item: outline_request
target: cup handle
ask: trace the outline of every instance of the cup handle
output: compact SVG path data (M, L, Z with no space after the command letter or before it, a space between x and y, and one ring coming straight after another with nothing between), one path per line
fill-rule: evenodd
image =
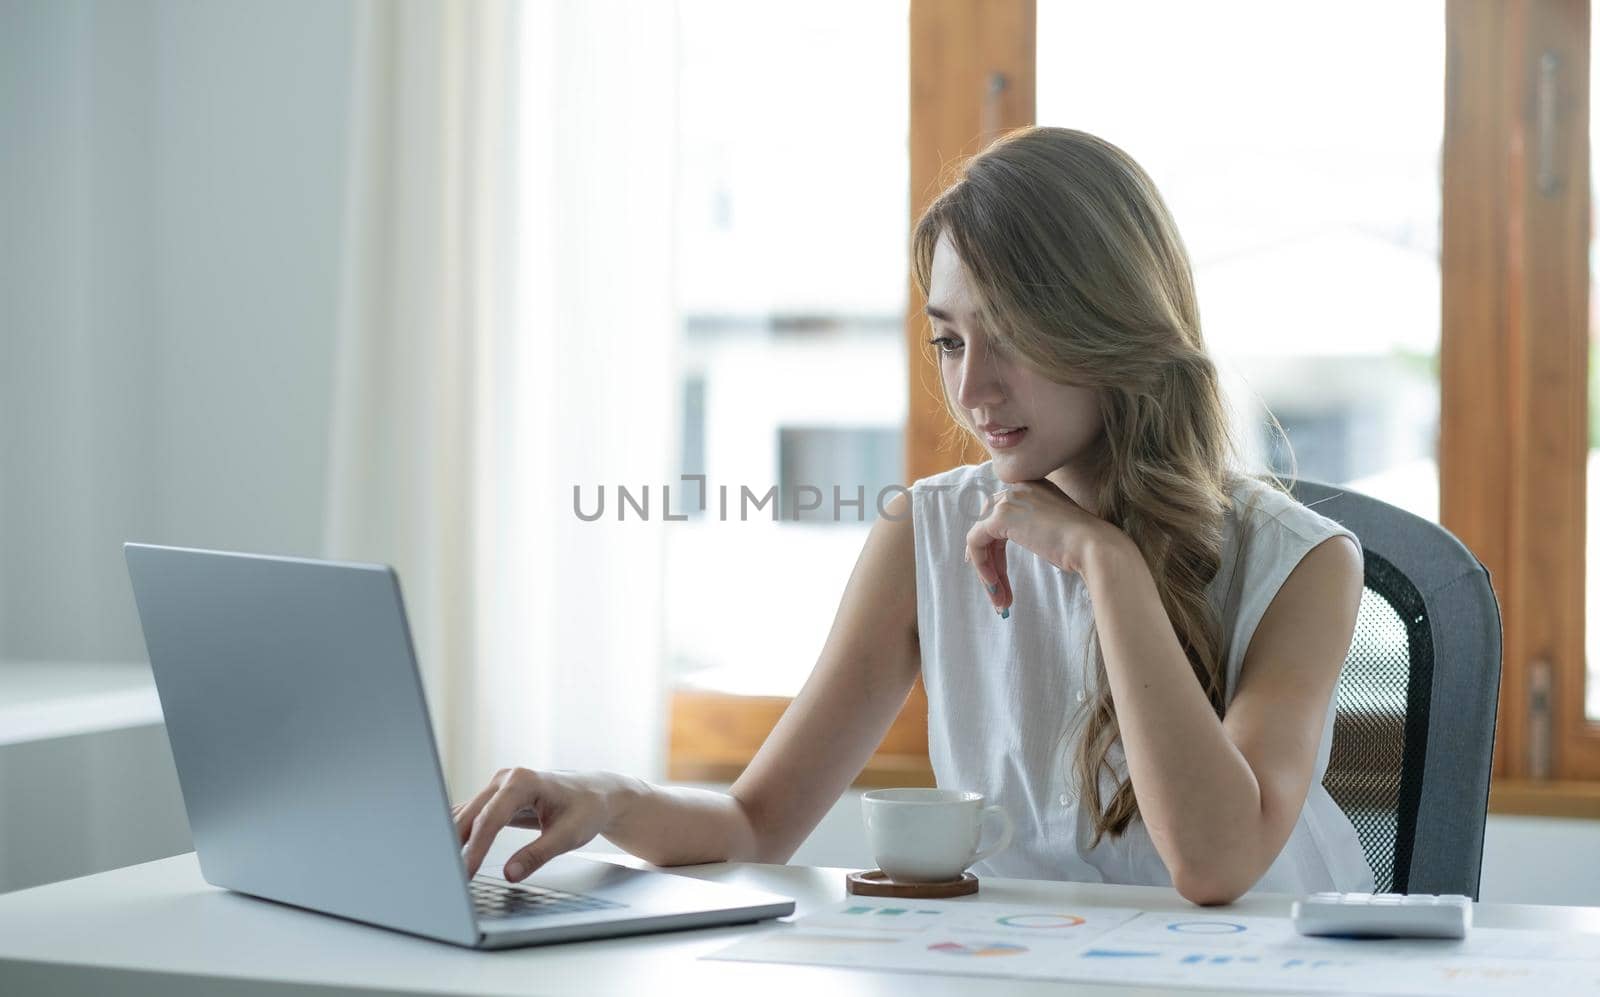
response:
M990 814L997 814L1003 821L1003 829L997 842L986 849L982 849L974 855L969 864L974 864L984 860L999 852L1010 844L1014 830L1014 824L1009 814L1002 806L992 805L983 808L980 818L980 824L987 819Z

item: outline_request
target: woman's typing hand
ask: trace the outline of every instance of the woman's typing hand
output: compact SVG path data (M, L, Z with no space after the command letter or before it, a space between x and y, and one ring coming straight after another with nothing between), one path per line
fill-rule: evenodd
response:
M605 830L626 787L625 777L606 772L537 771L524 768L501 769L472 800L451 808L468 878L474 876L501 829L507 826L541 829L542 835L515 853L505 864L505 879L515 882L522 879L559 854L582 847Z

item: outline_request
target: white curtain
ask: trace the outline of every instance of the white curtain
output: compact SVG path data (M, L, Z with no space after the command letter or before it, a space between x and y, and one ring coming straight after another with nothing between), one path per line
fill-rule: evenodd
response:
M672 278L676 12L673 5L566 2L358 3L342 312L334 398L325 550L332 557L389 562L399 571L452 800L477 790L497 767L608 768L659 779L663 758L662 521L614 521L615 486L660 488L677 462L676 319ZM604 484L611 522L583 523L573 510L573 486L582 487L588 509Z

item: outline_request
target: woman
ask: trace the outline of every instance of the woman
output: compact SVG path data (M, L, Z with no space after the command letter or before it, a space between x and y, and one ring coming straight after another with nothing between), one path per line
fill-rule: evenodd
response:
M1216 374L1201 337L1190 264L1164 203L1146 173L1120 149L1087 133L1052 127L1012 132L974 158L916 224L912 258L952 419L986 446L992 459L916 481L872 527L813 675L729 793L655 786L625 775L504 769L454 815L471 875L504 825L546 829L506 864L511 881L599 834L654 864L787 860L872 755L920 673L929 694L929 753L939 785L979 791L1010 810L1019 831L1011 847L976 867L979 874L1168 885L1196 904L1228 903L1252 888L1291 892L1371 890L1373 880L1352 826L1321 786L1331 740L1334 687L1353 632L1363 579L1356 537L1265 482L1237 472Z

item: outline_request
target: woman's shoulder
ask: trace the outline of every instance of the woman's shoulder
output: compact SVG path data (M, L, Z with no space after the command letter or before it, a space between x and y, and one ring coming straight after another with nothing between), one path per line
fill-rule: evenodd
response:
M1265 535L1293 546L1314 546L1333 536L1344 535L1359 543L1359 539L1346 527L1298 500L1268 476L1236 473L1230 483L1231 503L1228 513L1229 526L1241 540Z
M1244 658L1256 629L1289 576L1313 549L1334 536L1348 536L1361 551L1360 539L1346 527L1295 498L1272 481L1262 477L1242 475L1232 481L1232 501L1224 528L1223 559L1209 593L1223 626L1228 696L1236 689Z

